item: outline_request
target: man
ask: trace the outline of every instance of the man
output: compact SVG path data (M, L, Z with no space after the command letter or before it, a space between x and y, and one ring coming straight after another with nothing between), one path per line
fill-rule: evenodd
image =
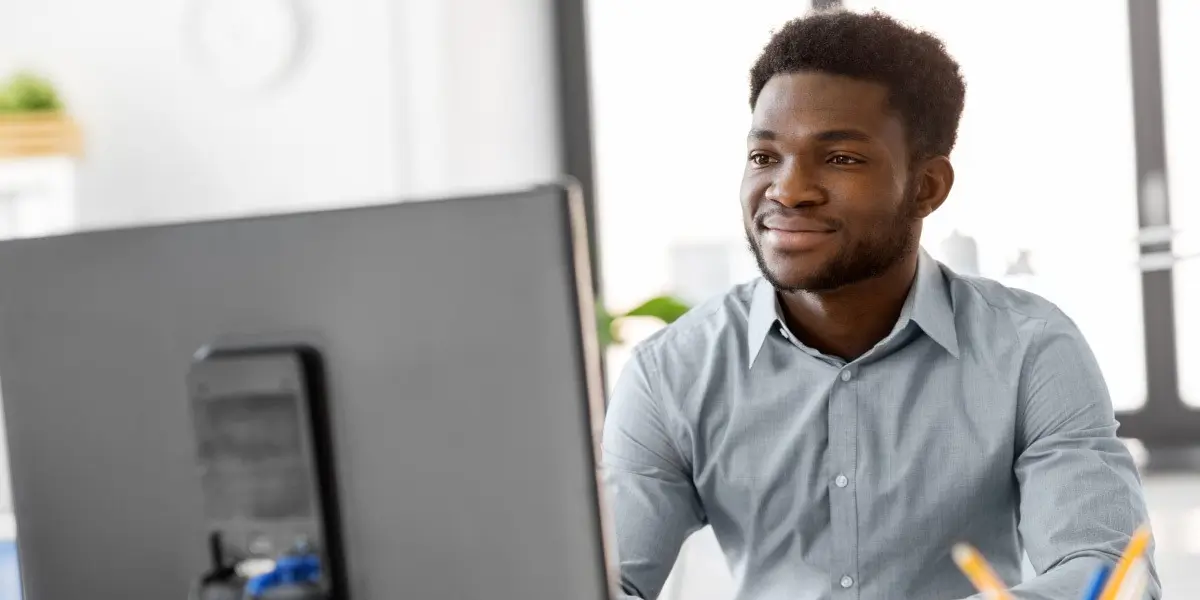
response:
M952 545L963 540L978 547L1010 586L1021 581L1021 550L1026 551L1038 576L1013 588L1016 598L1078 600L1099 565L1114 562L1147 514L1134 464L1120 440L1108 392L1089 347L1070 319L1043 298L987 280L956 275L919 248L922 220L945 202L955 178L950 159L966 90L957 65L934 36L914 31L883 15L825 11L790 22L773 37L751 71L752 120L741 195L746 233L763 277L695 310L638 347L616 386L604 432L604 464L616 522L622 588L627 597L656 598L686 536L711 524L734 575L739 600L876 599L953 599L976 593L949 557ZM1031 146L1030 162L1044 158Z

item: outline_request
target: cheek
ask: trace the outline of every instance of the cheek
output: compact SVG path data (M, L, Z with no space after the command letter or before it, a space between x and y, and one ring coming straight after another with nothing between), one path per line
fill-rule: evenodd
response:
M873 223L888 221L906 210L910 210L908 190L903 186L897 187L891 173L881 173L866 177L844 178L827 186L831 196L840 200L839 205L841 213L848 222Z
M762 177L757 177L752 174L748 173L743 176L740 188L740 198L743 214L747 223L749 223L762 201L769 183L765 182Z

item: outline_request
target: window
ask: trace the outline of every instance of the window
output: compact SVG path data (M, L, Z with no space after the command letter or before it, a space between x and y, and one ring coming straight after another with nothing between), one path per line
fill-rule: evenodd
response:
M847 0L846 7L857 10L877 9L936 33L960 63L967 81L967 101L953 158L957 176L954 189L946 205L926 221L923 244L933 255L959 269L971 270L969 255L954 251L970 236L978 250L978 274L1038 293L1060 306L1080 327L1096 355L1118 410L1136 409L1146 402L1147 388L1139 258L1133 115L1126 3L1110 0L1088 3L1088 27L1079 27L1079 6L1072 2L1039 3L1035 17L1029 11L981 7L956 0ZM1071 25L1070 43L1063 43L1063 27Z
M1159 0L1163 70L1163 83L1168 169L1167 189L1170 200L1171 221L1177 232L1173 250L1182 260L1174 266L1174 286L1177 344L1177 358L1181 399L1189 406L1200 408L1200 173L1195 166L1200 157L1200 116L1194 108L1200 104L1200 74L1196 73L1195 60L1200 54L1200 41L1193 30L1195 22L1200 22L1200 4L1192 0Z

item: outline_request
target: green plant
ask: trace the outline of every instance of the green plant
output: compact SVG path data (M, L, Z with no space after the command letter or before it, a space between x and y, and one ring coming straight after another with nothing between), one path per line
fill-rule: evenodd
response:
M653 297L627 312L613 314L608 311L602 302L597 303L598 332L602 346L623 343L618 330L620 321L627 318L636 317L648 317L657 319L666 324L672 323L678 319L691 308L675 297L667 295Z
M26 72L17 74L0 84L0 114L39 112L51 112L61 110L62 104L54 86L49 80L34 74Z

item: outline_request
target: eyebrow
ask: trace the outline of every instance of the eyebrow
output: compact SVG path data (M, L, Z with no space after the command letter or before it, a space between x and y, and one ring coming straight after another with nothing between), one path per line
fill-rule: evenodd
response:
M752 140L773 141L777 139L777 135L774 131L763 129L753 129L748 133L748 138Z
M866 133L859 130L851 129L840 129L838 130L829 130L821 132L815 136L817 141L827 143L831 142L846 141L871 142L874 138ZM749 133L749 139L753 140L770 141L774 141L778 139L778 134L772 130L762 129L752 129Z

